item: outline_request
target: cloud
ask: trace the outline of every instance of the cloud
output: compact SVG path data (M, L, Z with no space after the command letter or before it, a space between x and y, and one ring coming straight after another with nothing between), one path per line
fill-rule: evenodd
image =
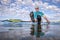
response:
M57 6L54 5L49 5L49 3L45 2L43 3L42 1L37 2L36 0L35 2L32 2L32 0L24 0L22 1L22 0L16 0L16 2L15 3L11 3L8 9L8 7L3 5L3 8L2 5L0 5L0 15L2 19L5 19L6 18L7 19L8 18L8 19L11 19L11 18L18 18L18 19L21 19L26 21L26 20L30 20L29 13L30 13L30 11L34 11L34 7L36 3L37 5L39 5L39 7L41 7L43 13L46 13L46 11L45 10L49 10L47 11L48 14L45 14L48 18L55 18L55 16L57 13L60 13L60 8L57 7ZM10 3L10 1L8 0L7 1L5 0L5 1L2 1L3 4L6 1L6 4ZM50 12L50 11L53 11L53 12ZM60 16L59 14L56 17L59 15ZM49 14L52 13L52 14ZM54 14L54 13L56 13ZM3 14L1 15L1 14ZM22 6L23 6L23 7ZM21 7L22 7L22 8ZM49 12L49 13L48 13ZM50 17L51 16L51 17Z
M60 17L60 13L58 13L54 16L56 17Z
M27 10L27 7L22 9L17 8L15 5L12 5L13 7L8 8L8 7L5 6L0 9L2 11L0 12L0 17L1 17L1 19L12 19L15 18L15 19L22 19L22 20L25 20L25 21L30 20L29 15L30 12ZM3 14L1 15L1 14ZM3 13L2 13L3 12Z
M54 5L50 5L48 3L44 3L42 4L43 10L51 10L46 12L50 12L49 14L50 16L48 16L50 19L53 19L53 20L56 19L56 20L59 20L60 19L60 8L58 8L57 6ZM52 15L50 11L54 11L52 12ZM59 17L59 18L58 17ZM57 18L58 18L58 19Z
M41 8L41 9L46 10L51 10L55 12L59 12L60 14L60 8L56 7L58 6L53 5L49 5L49 3L45 2L44 3L41 1L37 2L34 3L38 4Z
M17 5L18 4L22 4L22 0L16 0Z
M11 0L1 0L1 3L5 5L7 5L11 3Z
M32 5L33 1L32 3L32 0L16 0L16 2L18 5L22 5L20 4L28 6Z
M53 3L59 3L60 1L60 0L52 0Z
M42 6L42 9L51 10L53 11L60 12L59 9L60 11L60 8L56 7L58 6L52 5L48 5L50 4L46 2L44 3L43 4L41 1L40 6Z
M43 3L41 0L38 4L40 7L40 11L42 8L43 13L46 13L46 10L48 14L44 14L52 21L53 20L59 20L60 18L60 14L59 16L60 12L60 8L56 7L58 6L53 5L49 5L49 3L45 2ZM59 13L59 14L58 15L58 13ZM59 18L58 19L58 17L59 17Z

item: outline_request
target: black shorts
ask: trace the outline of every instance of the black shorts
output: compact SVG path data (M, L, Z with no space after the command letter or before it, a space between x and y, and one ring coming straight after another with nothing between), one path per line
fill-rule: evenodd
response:
M33 23L34 22L35 22L34 16L33 12L30 13L30 17ZM37 21L39 25L41 22L41 16L39 15L37 15Z

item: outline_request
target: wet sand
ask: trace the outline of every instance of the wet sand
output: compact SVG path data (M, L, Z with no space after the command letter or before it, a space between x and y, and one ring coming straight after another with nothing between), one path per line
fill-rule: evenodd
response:
M58 25L49 25L49 27L44 25L42 28L46 27L44 28L46 29L42 29L45 34L45 35L38 37L37 37L34 35L30 35L31 31L31 28L30 30L31 27L12 27L14 28L10 27L12 28L8 27L1 27L0 29L0 36L0 40L60 40L60 26ZM1 31L1 30L5 30L3 31Z

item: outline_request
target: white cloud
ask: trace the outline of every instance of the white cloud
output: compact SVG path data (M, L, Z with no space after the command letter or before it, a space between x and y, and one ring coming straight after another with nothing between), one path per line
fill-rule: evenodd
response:
M22 0L24 1L20 0L16 0L16 3L19 5L23 4L21 5L27 5L28 6L32 5L33 1L32 3L32 0Z
M22 4L22 0L16 0L17 5L18 4Z
M58 13L54 16L56 17L60 17L60 13Z
M42 7L40 8L46 10L51 10L55 12L59 12L60 14L60 8L58 8L58 7L54 5L49 5L46 1L44 4L41 0L40 2L34 2L37 4Z
M10 3L12 1L10 0L1 0L1 3L6 5Z
M42 3L42 2L38 3L40 7L40 5L43 12L45 13L44 10L50 10L50 11L46 11L49 12L49 14L45 14L52 21L52 20L59 20L60 19L60 15L59 15L60 14L60 8L58 8L57 6L54 5L49 5L48 3L45 2L45 3ZM50 11L53 11L53 12L51 12L51 14L50 14ZM59 14L56 13L59 13ZM59 18L58 17L59 17ZM57 19L58 18L58 19Z
M10 8L13 8L17 6L17 4L15 3L11 3L10 6Z
M16 18L21 19L27 21L25 20L30 20L29 15L29 11L25 9L27 9L27 7L23 9L20 9L16 7L10 8L4 7L2 11L1 9L2 12L0 12L0 16L4 19L8 19ZM3 12L5 13L2 13ZM2 15L1 16L1 14L2 14ZM5 17L6 18L4 18L4 17Z
M60 0L52 0L53 3L59 3L60 1Z
M6 16L6 18L18 18L23 20L30 20L29 13L30 12L29 10L34 10L34 6L36 4L39 5L41 7L41 9L43 9L42 11L44 11L44 10L50 10L56 12L56 13L60 13L60 8L58 8L57 6L54 5L50 5L48 3L44 3L42 1L36 2L33 3L32 0L27 0L27 1L25 0L22 1L22 0L17 0L17 2L16 3L12 3L10 4L10 8L7 8L7 6L4 6L4 7L1 6L0 10L1 10L0 15L2 14L2 12L4 12L3 15L5 15L3 17ZM55 16L54 16L55 14L54 13L51 13L54 14L52 17L51 15L45 14L48 18L55 18ZM29 7L25 7L26 8L20 9L21 6L18 5L27 5L27 6L30 6L30 9L29 9ZM59 14L57 16L59 15L60 16ZM8 3L6 2L6 3ZM28 10L29 9L29 10ZM51 16L51 17L50 16Z
M44 0L48 2L52 0Z
M60 0L55 0L56 2L60 2Z
M58 8L58 7L54 5L50 5L47 3L43 3L41 4L42 8L42 9L51 10L56 12L60 12L60 8Z
M60 10L60 8L58 8L58 7L53 5L49 5L47 8L47 9L52 10L57 12L60 12L59 10Z

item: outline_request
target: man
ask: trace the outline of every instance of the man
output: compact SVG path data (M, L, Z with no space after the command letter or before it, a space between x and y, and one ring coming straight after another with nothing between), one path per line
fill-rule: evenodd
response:
M41 17L42 17L46 20L48 24L50 23L46 16L41 12L39 11L39 7L37 5L35 8L35 12L30 12L33 14L30 14L31 20L33 19L36 23L37 21L39 25L41 22Z

